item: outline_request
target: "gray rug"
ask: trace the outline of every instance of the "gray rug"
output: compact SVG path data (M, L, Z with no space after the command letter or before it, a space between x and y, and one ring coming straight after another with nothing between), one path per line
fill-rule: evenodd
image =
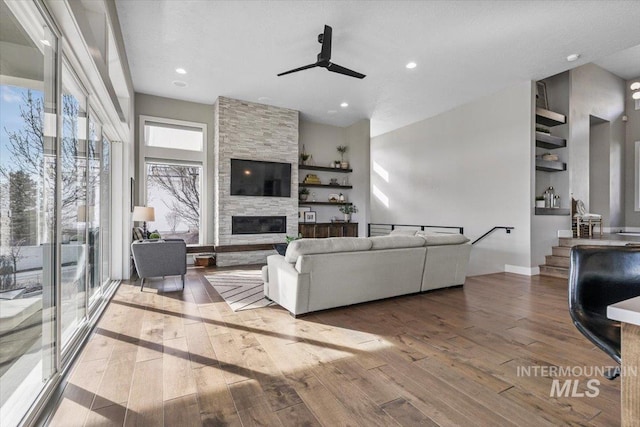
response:
M213 287L224 299L234 312L275 305L275 303L269 300L264 297L264 286L260 271L252 270L228 270L204 276Z

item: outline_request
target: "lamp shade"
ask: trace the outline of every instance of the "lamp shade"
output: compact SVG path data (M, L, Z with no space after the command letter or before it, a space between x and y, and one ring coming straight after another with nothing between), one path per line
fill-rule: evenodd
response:
M155 221L155 212L153 207L135 206L132 216L132 221Z

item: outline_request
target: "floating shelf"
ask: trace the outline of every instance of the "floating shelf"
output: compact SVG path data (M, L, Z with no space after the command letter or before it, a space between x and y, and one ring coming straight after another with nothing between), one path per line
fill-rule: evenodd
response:
M548 134L541 132L536 131L536 147L548 149L555 149L562 148L566 147L566 139L558 137Z
M334 188L351 189L354 188L350 185L330 184L311 184L299 183L299 186L304 187L313 187Z
M546 109L540 108L536 108L536 123L538 123L550 127L561 125L566 123L566 116Z
M309 170L320 171L328 172L343 173L348 173L353 172L351 168L348 169L336 168L325 167L319 166L303 165L299 164L299 169Z
M566 208L544 208L536 207L535 210L535 215L547 215L566 216L570 215L570 210Z
M536 170L540 171L553 172L560 172L566 170L566 163L558 161L548 161L536 159Z
M299 201L299 205L301 206L310 205L338 205L336 206L345 205L350 205L353 203L349 202L321 202L317 201L313 202L314 201Z

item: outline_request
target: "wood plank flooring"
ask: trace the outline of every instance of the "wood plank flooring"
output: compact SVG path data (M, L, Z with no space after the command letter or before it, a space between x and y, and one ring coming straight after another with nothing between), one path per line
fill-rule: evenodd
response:
M586 391L587 377L520 376L518 369L530 366L609 366L614 363L579 334L571 323L567 308L566 280L538 276L528 277L505 273L468 278L465 286L370 303L312 314L296 319L277 306L234 313L202 276L215 269L189 269L184 292L176 279L150 281L142 293L137 283L122 283L75 365L50 425L55 426L386 426L531 426L576 425L612 426L620 423L620 382L593 376L600 382L598 397L550 397L553 380L579 379L578 391Z

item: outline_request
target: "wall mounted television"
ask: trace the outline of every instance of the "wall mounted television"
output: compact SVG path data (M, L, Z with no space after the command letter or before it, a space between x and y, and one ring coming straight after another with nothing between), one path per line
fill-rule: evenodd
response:
M280 197L291 197L291 163L283 163L260 161L237 159L231 159L231 186L230 195L253 196Z

